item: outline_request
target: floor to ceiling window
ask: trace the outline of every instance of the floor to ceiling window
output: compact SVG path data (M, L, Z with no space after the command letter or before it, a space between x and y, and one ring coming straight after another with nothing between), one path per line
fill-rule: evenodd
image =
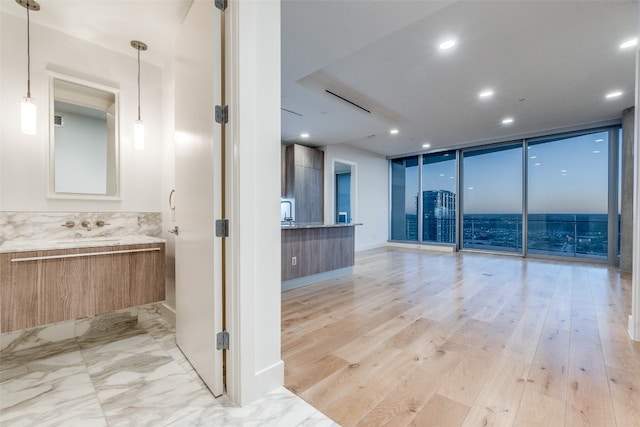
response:
M391 239L396 240L417 241L419 236L418 229L418 178L419 170L418 155L400 159L391 160Z
M456 157L455 151L425 155L422 159L422 242L434 242L455 244L456 240Z
M462 152L462 207L463 211L462 232L462 248L521 253L523 248L522 227L522 144L518 144Z
M551 140L530 142L527 149L528 164L528 223L527 248L529 253L582 257L607 258L608 196L608 131Z
M621 130L618 125L606 128L528 139L506 143L398 158L390 161L391 185L391 240L457 245L459 249L503 252L526 255L531 254L609 260L614 263L619 254L620 205Z
M617 202L617 245L617 256L620 257L621 251L621 240L622 218L622 182L623 178L622 173L622 156L623 150L622 127L618 131L618 169Z

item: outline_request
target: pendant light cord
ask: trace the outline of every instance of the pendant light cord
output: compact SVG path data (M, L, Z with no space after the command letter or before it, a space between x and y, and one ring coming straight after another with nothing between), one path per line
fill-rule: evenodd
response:
M27 11L27 51L28 67L27 92L27 98L31 98L30 85L30 17L29 12L30 8L28 3L26 7Z
M140 108L140 48L137 49L138 70L138 121L142 120L141 119Z

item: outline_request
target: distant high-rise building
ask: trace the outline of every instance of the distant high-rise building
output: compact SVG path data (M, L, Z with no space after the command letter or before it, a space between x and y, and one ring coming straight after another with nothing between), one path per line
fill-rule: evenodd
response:
M418 240L418 197L416 194L414 201L414 205L412 211L407 211L406 216L406 236L407 240Z
M430 241L450 243L455 243L456 239L456 202L455 193L445 190L429 190L423 192L423 241Z

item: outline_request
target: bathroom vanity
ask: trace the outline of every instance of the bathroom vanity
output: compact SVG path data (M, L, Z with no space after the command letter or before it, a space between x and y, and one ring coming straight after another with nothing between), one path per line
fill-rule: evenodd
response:
M165 245L164 240L146 236L120 236L114 237L41 241L35 240L9 241L0 246L0 276L1 332L7 332L66 320L77 319L120 309L164 300L165 286Z

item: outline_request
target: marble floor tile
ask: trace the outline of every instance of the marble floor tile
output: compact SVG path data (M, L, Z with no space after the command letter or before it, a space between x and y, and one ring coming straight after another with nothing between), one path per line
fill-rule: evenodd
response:
M175 343L175 329L165 322L153 308L148 308L137 322L132 321L132 313L124 312L87 320L80 328L80 334L75 338L34 347L22 346L22 350L0 352L0 425L23 426L154 426L213 426L336 427L335 423L285 388L281 387L253 403L238 408L225 396L214 398Z
M2 383L0 390L0 424L15 426L54 426L80 424L90 426L106 426L107 422L97 398L91 379L82 358L80 351L76 350L40 359L27 363L21 373Z
M10 378L5 376L6 371L16 368L25 368L28 363L39 360L43 360L75 351L79 349L75 339L70 339L66 340L47 343L38 347L29 347L19 350L12 351L6 349L0 353L0 377L3 381Z

